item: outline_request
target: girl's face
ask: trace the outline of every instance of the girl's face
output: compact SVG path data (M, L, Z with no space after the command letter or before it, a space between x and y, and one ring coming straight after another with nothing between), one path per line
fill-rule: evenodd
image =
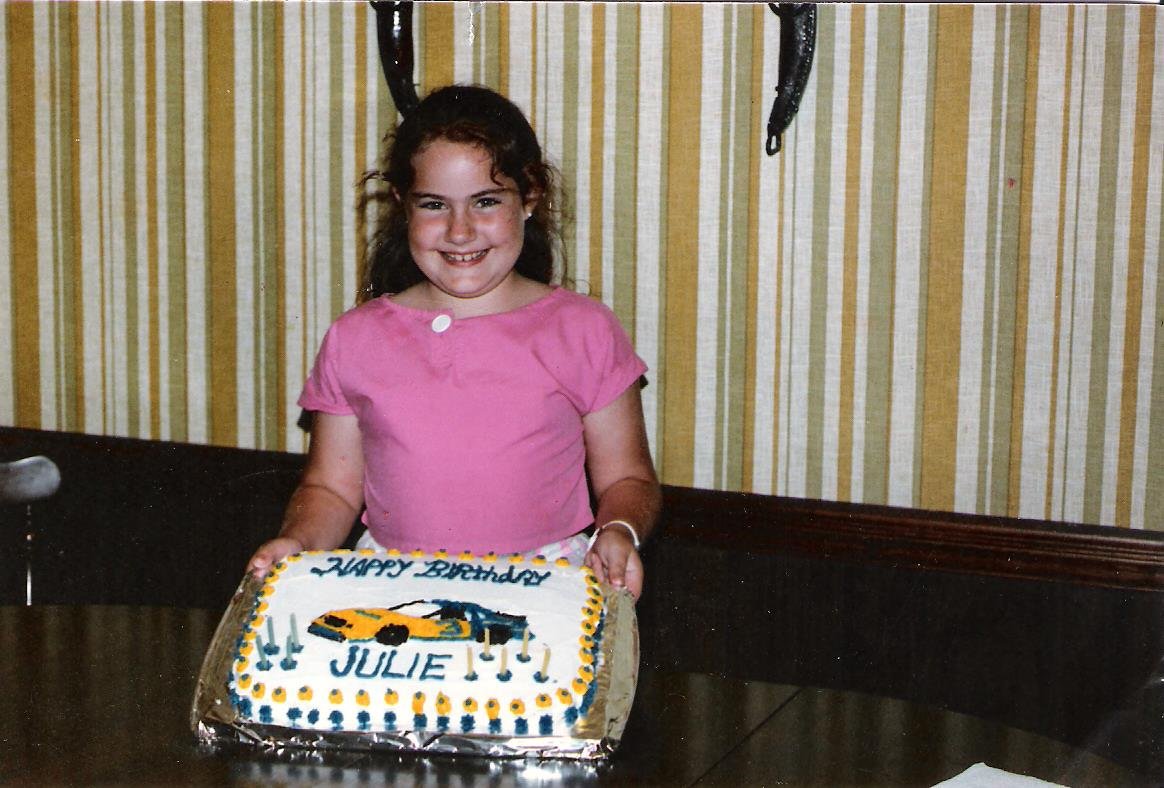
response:
M490 155L477 146L438 139L424 146L412 159L415 177L411 192L404 197L408 226L409 247L412 257L428 281L438 302L458 309L459 314L505 311L517 275L512 272L523 245L525 220L536 204L536 196L524 202L514 181L502 174L493 175Z

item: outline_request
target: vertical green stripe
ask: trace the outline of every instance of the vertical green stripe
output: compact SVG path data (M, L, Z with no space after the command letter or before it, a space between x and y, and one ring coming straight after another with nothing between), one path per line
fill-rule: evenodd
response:
M895 262L895 235L901 70L903 10L881 5L877 9L876 70L875 79L869 268L864 461L864 501L883 504L887 499L888 439L892 344L893 270Z
M563 199L570 218L564 223L562 258L560 262L564 282L572 284L578 273L581 261L574 258L577 239L575 202L582 197L577 191L579 165L578 156L578 125L579 87L578 58L566 57L563 64L563 80L560 93L561 119L563 132L561 162L563 181ZM563 5L563 36L568 53L581 53L578 21L579 7L576 3Z
M166 180L167 232L168 326L169 366L170 440L185 441L188 435L188 405L186 391L186 353L187 349L185 251L186 242L184 173L186 169L184 156L185 142L183 48L177 43L183 41L183 6L177 3L163 5L164 41L174 43L165 47L165 85L166 169L175 176Z
M265 51L264 63L270 62L271 67L264 80L265 90L269 85L270 102L263 105L271 142L267 147L268 163L262 187L267 190L264 205L269 206L267 221L264 226L268 253L265 265L273 293L265 302L264 314L269 321L270 332L267 336L266 348L270 356L268 373L272 382L268 397L276 438L271 448L287 449L290 445L287 429L288 418L283 389L288 385L285 316L287 312L287 250L285 244L286 200L284 133L285 112L283 87L285 79L285 67L283 46L285 7L264 4L262 8Z
M329 214L326 218L329 228L329 313L334 316L342 312L350 297L344 286L345 269L353 267L356 261L346 259L343 251L345 230L344 219L352 209L352 199L349 186L354 174L345 170L343 164L343 147L344 117L341 111L331 111L329 115ZM331 4L327 9L329 15L328 40L329 52L329 100L338 100L348 88L343 70L343 18L341 4Z
M717 105L700 107L702 115L720 119L720 135L718 176L720 195L716 223L718 231L718 242L713 263L718 267L715 317L716 331L715 373L712 381L698 381L697 387L713 386L714 390L714 407L712 455L713 487L722 490L724 482L724 422L727 417L725 391L730 360L727 356L729 345L729 333L734 319L727 308L732 291L728 277L733 262L728 256L728 246L731 240L731 212L736 203L732 192L731 126L733 69L728 65L732 63L733 28L730 4L707 10L722 15L723 36L720 48L721 60L723 64L719 88L714 99Z
M137 377L143 349L138 346L139 325L142 319L138 297L139 277L142 267L137 255L138 249L137 179L136 174L137 135L135 119L139 114L142 98L136 91L136 77L134 19L134 5L126 3L110 12L122 14L122 38L120 45L123 56L122 97L122 121L124 129L124 169L122 176L124 185L123 210L125 222L125 246L126 256L124 263L126 299L125 343L127 371L126 400L130 433L138 433L143 403Z
M1118 430L1118 425L1107 425L1106 418L1109 375L1123 375L1118 358L1113 365L1110 358L1111 306L1113 287L1111 261L1116 253L1115 210L1121 185L1118 168L1123 70L1125 9L1120 6L1103 10L1106 20L1105 62L1098 169L1098 211L1096 217L1094 283L1090 356L1093 370L1089 381L1083 518L1086 522L1101 523L1102 511L1105 436L1108 430Z
M732 295L731 319L727 328L731 341L731 352L728 357L727 372L730 385L727 392L726 413L729 439L724 447L726 472L719 482L724 489L742 489L744 469L742 434L751 427L745 412L745 403L751 394L748 388L748 308L751 303L749 288L749 231L751 152L758 144L755 133L756 125L751 106L752 42L752 14L746 6L732 5L730 18L735 20L732 58L725 61L733 72L736 110L732 125L725 136L732 146L730 165L734 170L733 208L729 253L732 264L730 283Z
M1161 316L1164 316L1164 277L1159 277L1159 271L1156 285L1155 312L1157 323L1154 337L1152 385L1147 458L1144 528L1154 530L1164 530L1164 484L1159 483L1164 477L1164 327L1160 326ZM1159 233L1155 252L1156 260L1164 260L1164 233ZM1164 205L1161 206L1158 226L1164 227ZM1155 107L1154 112L1160 112L1161 108Z
M80 284L74 275L74 266L79 265L79 251L76 243L77 219L72 200L75 187L74 141L76 124L73 100L75 72L72 34L76 17L76 7L66 4L54 4L50 11L50 28L54 45L50 61L53 116L50 150L52 173L52 216L54 224L53 262L54 290L54 325L57 341L52 360L57 373L56 394L58 401L55 408L57 423L61 429L74 432L81 428L76 409L70 405L77 401L77 377L73 359L69 354L70 349L79 347L78 334L73 311L68 308L75 300Z
M1026 108L1027 45L1029 9L1022 6L1005 6L1010 22L1010 33L1006 42L1009 64L1006 79L1007 104L1003 121L1005 139L1001 173L1005 186L1000 208L1001 250L997 261L998 291L998 316L995 343L996 361L993 375L989 382L995 399L992 429L992 449L991 484L982 511L989 514L1006 515L1010 483L1010 449L1012 408L1015 374L1018 275L1020 258L1021 184L1023 169L1023 127Z
M983 299L980 308L982 331L977 443L976 494L975 511L986 511L990 493L987 480L990 466L987 460L991 442L991 427L990 408L996 390L993 385L994 367L993 352L1000 315L996 309L994 294L999 275L998 251L993 234L987 229L985 233ZM990 150L985 182L987 193L985 228L996 228L999 220L1000 200L997 186L1000 181L1003 155L1002 136L1004 129L1004 116L1003 95L1006 82L1005 66L1007 8L999 5L994 12L994 54L992 76L992 95L990 117ZM971 177L975 177L977 168L972 165Z
M602 263L603 235L606 230L603 223L604 199L605 92L606 88L605 57L605 5L596 4L587 9L592 14L591 43L589 55L591 62L591 116L589 132L590 153L589 172L589 195L578 195L578 199L589 199L590 203L588 259L586 263L585 274L587 285L586 292L595 297L603 298L602 281ZM577 262L579 274L583 271L583 260Z
M157 120L158 116L157 93L158 67L155 42L158 33L157 10L153 4L145 4L144 11L145 96L142 102L146 127L146 196L148 232L148 272L149 348L148 383L150 420L147 438L160 439L160 390L159 283L158 214L156 210L158 181Z
M637 257L637 188L638 132L637 122L638 100L638 62L639 8L629 3L606 7L617 16L617 41L615 87L615 139L619 140L614 156L613 225L614 311L633 339L635 328L635 261Z
M501 4L485 4L483 30L485 42L483 83L495 89L500 89L501 78L500 73L501 9Z
M828 278L832 150L833 104L835 61L834 45L836 21L833 7L821 6L818 24L818 43L814 63L816 87L816 124L812 139L815 147L813 190L812 249L810 283L810 305L808 390L805 495L811 498L820 498L822 490L824 411L825 366L828 349L826 343L828 295L830 285Z

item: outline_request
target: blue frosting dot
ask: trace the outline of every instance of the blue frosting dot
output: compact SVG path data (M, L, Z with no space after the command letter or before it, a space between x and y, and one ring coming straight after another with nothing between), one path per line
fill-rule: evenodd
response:
M469 714L464 714L461 719L461 732L468 733L472 732L475 726L475 719L473 715Z
M552 735L553 731L553 720L551 715L547 714L540 717L539 722L539 734L545 736Z
M259 710L259 718L261 723L268 724L273 722L272 708L268 705L262 705Z
M320 715L318 709L313 709L308 712L307 720L310 725L315 725L318 721Z
M297 707L292 707L287 711L287 716L293 727L297 725L298 721L303 715L301 710Z
M333 710L329 716L329 720L333 726L333 730L341 730L344 718L342 713L338 710Z
M501 730L501 723L499 719L494 719L489 721L489 732L495 734L499 734Z
M244 717L251 717L253 708L252 702L249 698L241 698L237 703L239 714Z
M515 731L517 735L524 735L528 734L528 721L524 718L518 718L515 722Z
M361 711L357 716L360 731L365 731L370 730L371 715L366 711Z
M572 706L564 712L564 718L567 724L572 726L578 717L578 710Z
M414 727L418 730L425 730L427 726L427 715L423 714L416 714L414 717Z
M447 731L449 728L449 716L437 716L437 727L438 731L443 732Z
M384 725L386 730L391 731L396 729L396 722L397 720L396 713L392 711L389 711L384 714Z

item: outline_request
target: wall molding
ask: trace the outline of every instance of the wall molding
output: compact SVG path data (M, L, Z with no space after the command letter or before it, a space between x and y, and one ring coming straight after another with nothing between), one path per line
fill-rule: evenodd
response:
M768 554L785 553L810 557L877 563L911 569L927 569L1019 579L1065 582L1129 590L1164 591L1164 533L1085 525L920 510L664 486L665 523L660 538L697 542L704 546Z

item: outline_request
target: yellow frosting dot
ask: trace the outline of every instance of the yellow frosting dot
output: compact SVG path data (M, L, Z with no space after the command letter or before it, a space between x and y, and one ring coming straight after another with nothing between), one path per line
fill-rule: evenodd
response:
M249 661L242 657L241 657L236 660L235 671L236 673L240 673L246 670L249 665Z
M522 700L516 699L510 703L510 712L515 715L522 715L525 711L525 706Z
M486 563L493 563L497 561L497 556L492 550L483 556L481 560Z
M272 692L271 697L273 701L281 703L286 700L286 690L282 687L276 687Z
M332 689L329 694L328 698L331 703L335 704L339 704L343 702L343 696L342 692L338 689Z
M524 555L520 553L515 553L510 556L509 560L511 564L521 564L525 559Z
M448 715L451 705L448 697L442 693L438 693L436 701L436 709L439 715Z
M264 597L268 597L274 593L275 589L271 584L265 584L260 590L259 594Z
M579 644L585 648L593 648L594 644L593 638L589 635L583 634L579 639Z
M368 706L370 703L370 698L367 692L361 689L357 692L356 697L356 703L361 706Z
M374 555L376 551L372 549L364 548L366 549L361 549L357 552L361 555Z
M423 692L418 691L413 695L412 709L415 714L421 714L423 711L423 707L425 699L425 696Z
M410 555L415 558L420 558L424 556L424 551L419 549L414 549Z
M258 613L265 613L270 605L265 601L261 601L256 605L255 612Z
M265 686L262 682L258 682L253 685L252 691L252 696L256 699L262 698L265 692Z
M531 563L536 566L542 566L546 564L548 559L541 555L537 555L532 558Z
M539 693L535 699L536 705L540 708L548 708L552 703L552 698L547 693Z
M462 706L465 711L469 713L475 713L478 708L478 704L476 700L472 698L466 698L463 702Z
M392 557L397 557L401 555L401 551L396 548L390 548L387 552L388 555Z
M563 687L557 690L557 695L560 702L565 705L571 705L573 702L573 696L569 690Z
M398 696L396 692L392 690L387 690L384 695L384 701L386 705L395 705L398 701Z
M597 616L598 611L593 607L589 605L581 607L581 612L584 617L588 618L592 618Z
M594 622L588 620L582 621L582 629L585 634L591 635L595 632L596 628Z
M579 657L583 665L591 665L594 661L594 656L590 651L586 650L581 650L579 656Z
M441 559L446 559L448 556L448 551L445 549L439 549L434 553L434 557Z
M485 707L488 718L492 720L498 717L500 705L496 698L489 698Z
M560 557L555 561L555 565L559 567L567 567L571 565L568 559L564 557Z
M593 674L593 668L588 665L580 665L578 672L580 677L589 682L592 678Z
M237 678L237 684L240 689L247 689L250 685L253 677L249 674L244 673Z
M313 696L313 692L311 688L307 686L302 686L298 691L297 695L300 700L305 701L310 701Z
M261 615L255 615L250 622L250 626L252 630L258 630L265 621L265 617Z
M571 689L578 694L584 694L587 688L588 683L580 677L574 679L571 685Z
M301 560L301 553L296 553L291 555L287 556L285 560L289 562L295 562Z
M247 657L253 652L255 647L253 642L244 642L244 644L240 646L238 652L241 657Z
M460 553L459 558L464 561L468 561L473 559L474 555L471 551L465 550Z

